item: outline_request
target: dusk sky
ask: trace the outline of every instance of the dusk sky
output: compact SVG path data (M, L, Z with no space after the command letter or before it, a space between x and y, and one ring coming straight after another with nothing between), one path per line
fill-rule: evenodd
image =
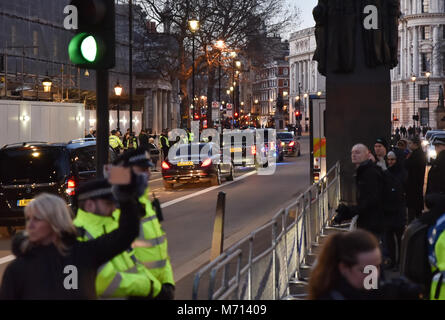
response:
M302 10L302 22L301 29L302 29L315 26L315 23L313 19L312 12L313 8L317 5L317 0L287 0L292 4L296 3L298 7Z

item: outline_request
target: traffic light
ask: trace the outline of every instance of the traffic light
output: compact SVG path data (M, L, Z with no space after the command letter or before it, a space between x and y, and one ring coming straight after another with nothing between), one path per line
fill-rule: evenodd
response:
M200 117L199 117L198 113L195 113L194 115L194 119L197 120L199 120Z
M301 115L300 111L296 111L295 113L296 119L301 120L302 120L302 113Z
M419 121L419 115L413 115L412 119L415 121Z
M79 67L104 70L115 67L115 5L114 0L72 0L71 5L76 6L78 10L78 29L76 34L71 40L68 48L70 61Z
M238 113L236 111L234 115L235 119L239 118L238 117Z

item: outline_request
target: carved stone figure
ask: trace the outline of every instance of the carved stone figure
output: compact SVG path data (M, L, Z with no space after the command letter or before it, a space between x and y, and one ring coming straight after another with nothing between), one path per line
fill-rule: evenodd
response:
M364 55L366 64L370 69L384 64L391 69L398 65L398 20L400 16L400 0L320 0L312 12L316 23L315 32L317 47L313 59L318 62L318 69L320 73L326 76L328 68L335 73L349 73L354 71L356 61L356 32L362 33ZM377 28L365 28L364 23L366 19L371 19ZM370 6L377 9L375 17L370 17L371 13L364 10Z

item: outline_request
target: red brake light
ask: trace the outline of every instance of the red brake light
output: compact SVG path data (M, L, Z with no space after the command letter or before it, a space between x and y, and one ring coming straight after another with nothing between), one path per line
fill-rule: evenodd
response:
M68 179L67 183L67 187L66 192L69 196L74 196L75 194L76 183L74 179Z
M256 146L254 145L255 146L251 146L251 153L252 155L256 155Z
M70 188L74 189L76 186L76 184L74 180L73 179L69 179L67 183L68 187L69 188Z
M170 167L166 161L163 161L161 165L162 168L166 170L168 170Z
M295 146L295 142L293 140L291 143L290 141L289 147L291 147Z
M203 163L202 161L201 167L207 167L211 165L212 164L212 160L210 158L206 159Z

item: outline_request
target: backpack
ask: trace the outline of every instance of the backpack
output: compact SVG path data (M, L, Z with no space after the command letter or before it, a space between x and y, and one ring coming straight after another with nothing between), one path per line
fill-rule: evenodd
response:
M429 225L416 218L406 229L402 237L400 267L401 274L410 280L422 286L424 294L426 295L429 289L432 277L432 273L428 258L429 249L428 242L428 237Z

